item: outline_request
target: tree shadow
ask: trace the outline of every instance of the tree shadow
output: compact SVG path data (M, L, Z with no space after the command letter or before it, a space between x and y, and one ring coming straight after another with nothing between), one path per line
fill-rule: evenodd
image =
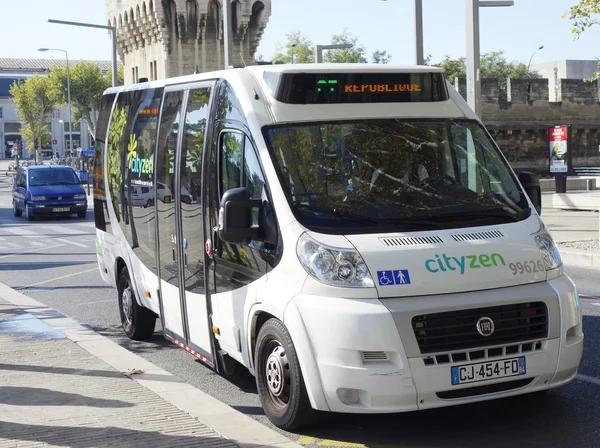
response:
M209 446L213 448L238 447L235 443L217 435L212 436L202 435L195 436L191 435L178 435L166 434L156 431L143 431L113 426L101 427L59 426L24 424L0 421L0 436L13 441L21 441L42 442L50 445L69 446L83 448L89 448L101 446L171 446L175 447L182 446ZM197 433L204 432L199 424ZM181 430L189 432L193 430L187 428Z
M92 397L75 393L71 393L42 388L35 388L15 386L0 386L0 403L8 405L23 406L78 406L108 408L119 408L132 407L135 405L125 401Z

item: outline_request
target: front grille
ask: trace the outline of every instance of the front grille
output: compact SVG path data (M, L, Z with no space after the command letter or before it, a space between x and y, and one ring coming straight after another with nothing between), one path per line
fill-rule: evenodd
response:
M423 358L424 364L428 366L453 363L473 361L476 360L480 361L517 354L526 354L542 350L544 345L539 341L489 348L479 348L474 350L459 352L430 355Z
M542 339L547 337L548 318L546 305L542 302L533 302L446 312L415 316L412 320L412 326L417 342L422 353L448 352L469 348L490 346ZM476 328L477 321L483 316L491 318L494 322L494 331L492 335L486 337L479 334Z
M72 200L73 198L73 196L71 195L67 196L61 196L61 199L64 200ZM58 200L59 197L57 196L47 196L46 199L49 200Z
M479 386L453 390L438 392L435 394L441 399L454 399L470 397L512 390L526 386L533 382L534 378L528 378L517 380L492 384L483 386Z

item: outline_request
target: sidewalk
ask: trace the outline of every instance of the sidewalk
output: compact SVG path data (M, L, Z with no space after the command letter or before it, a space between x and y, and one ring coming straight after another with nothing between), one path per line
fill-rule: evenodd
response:
M125 447L204 447L217 448L274 446L284 448L299 447L287 438L229 407L75 321L0 283L0 447L45 447L49 446L88 447L120 446Z
M576 211L553 209L552 193L542 193L542 218L559 247L562 258L565 265L600 269L600 246L599 242L600 214L594 211Z

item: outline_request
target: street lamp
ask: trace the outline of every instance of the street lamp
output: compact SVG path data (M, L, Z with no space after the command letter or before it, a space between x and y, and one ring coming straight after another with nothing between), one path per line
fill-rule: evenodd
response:
M116 32L116 26L109 26L77 22L76 22L48 19L48 23L53 23L69 25L102 29L108 30L111 32L112 42L112 85L114 88L117 84L117 55Z
M543 44L542 46L541 46L535 50L531 56L527 66L527 70L529 73L530 67L530 65L534 55L535 55L536 52L544 48Z
M40 48L37 50L42 52L51 51L59 51L65 53L66 61L67 83L68 106L69 112L69 143L70 152L73 153L72 125L72 109L71 105L70 84L70 73L68 55L67 51L65 50L53 48Z
M468 104L477 116L481 117L481 112L480 99L481 95L480 72L480 45L479 22L479 7L509 7L514 5L514 1L492 1L466 0L466 17L467 39L467 100Z
M321 63L323 62L322 58L322 54L323 50L340 49L349 49L353 47L353 45L351 44L336 44L334 45L316 45L315 48L315 62L317 63Z
M424 57L424 43L423 32L423 7L422 0L414 0L415 33L416 64L419 65L424 65L425 62ZM380 0L383 1L389 1L387 0Z

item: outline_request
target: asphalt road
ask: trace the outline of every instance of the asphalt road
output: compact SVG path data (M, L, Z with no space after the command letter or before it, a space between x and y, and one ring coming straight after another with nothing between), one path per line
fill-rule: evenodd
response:
M350 446L387 447L571 447L598 447L600 432L600 363L600 285L597 280L600 272L577 268L568 268L568 273L576 281L580 294L590 297L584 300L585 349L579 379L545 397L533 395L449 408L403 414L368 416L322 414L319 425L296 434L285 434L305 446L346 447ZM74 318L229 405L270 426L260 406L253 377L241 369L232 377L224 378L212 372L183 350L163 339L158 328L151 342L139 343L130 341L121 332L116 299L116 291L104 284L97 270L94 242L95 230L91 212L86 220L64 218L31 222L12 216L10 188L0 172L0 281Z

